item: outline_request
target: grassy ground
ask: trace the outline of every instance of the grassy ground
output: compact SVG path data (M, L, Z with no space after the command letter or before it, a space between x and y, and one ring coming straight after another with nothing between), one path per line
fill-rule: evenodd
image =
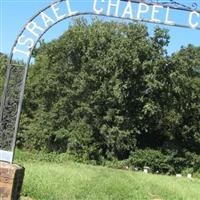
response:
M111 169L80 164L68 161L60 164L37 161L32 162L26 161L22 163L26 167L26 172L23 190L23 196L27 196L35 200L79 200L77 199L86 200L161 200L200 200L200 179L195 179L191 181L184 178L180 178L145 174L141 172L136 172Z

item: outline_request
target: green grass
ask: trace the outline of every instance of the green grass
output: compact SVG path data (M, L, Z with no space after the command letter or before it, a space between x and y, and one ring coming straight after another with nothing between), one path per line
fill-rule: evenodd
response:
M186 178L180 178L148 174L148 175L141 172L136 172L112 169L81 164L69 161L61 163L38 161L34 160L32 164L30 160L23 162L23 166L26 168L26 172L22 195L30 197L35 200L75 200L79 199L84 200L152 200L156 199L169 200L200 200L200 179L187 180Z

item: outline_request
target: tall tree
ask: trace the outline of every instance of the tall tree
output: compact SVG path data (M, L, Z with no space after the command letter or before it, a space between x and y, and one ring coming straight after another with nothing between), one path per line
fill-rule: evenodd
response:
M167 30L155 28L154 35L150 37L147 28L140 24L112 22L103 22L96 19L90 23L83 19L79 19L58 39L46 44L42 42L40 48L35 51L35 64L30 67L28 82L25 95L24 111L22 117L20 134L18 136L18 145L39 149L43 148L49 151L57 151L61 152L68 151L82 157L99 161L103 158L110 159L125 159L138 148L149 148L167 149L176 146L180 146L197 152L199 141L199 77L194 69L198 68L200 60L198 59L199 51L191 46L170 57L165 52L170 39Z

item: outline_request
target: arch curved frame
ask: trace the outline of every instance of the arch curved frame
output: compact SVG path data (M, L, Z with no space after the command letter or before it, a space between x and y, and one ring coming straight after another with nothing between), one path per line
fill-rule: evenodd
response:
M113 16L109 16L105 14L98 14L94 12L79 12L75 14L67 16L59 20L58 20L43 31L34 43L33 47L31 48L29 56L27 57L27 61L25 65L21 65L15 64L13 60L14 50L17 44L19 39L23 34L26 30L27 25L39 16L43 12L49 9L52 5L66 1L64 0L57 0L41 10L28 21L24 26L18 35L11 49L7 65L6 73L6 77L4 85L3 93L1 101L0 116L0 161L5 161L11 163L13 162L15 146L16 144L16 137L18 129L20 118L25 87L26 80L29 66L33 52L41 38L53 27L60 22L65 20L71 18L79 16L88 16L86 15L99 16L110 17L120 19L124 19L128 20L133 21L132 19L128 18L124 18ZM16 80L15 84L9 84L13 79L12 75L16 76L20 75L20 80ZM18 93L18 97L14 96L14 98L10 93L11 89L17 90L13 92ZM19 68L19 72L15 70ZM17 88L14 87L17 85Z
M167 25L162 22L156 22L151 20L143 19L138 19L127 17L122 17L100 13L97 13L93 11L87 12L78 12L71 15L67 15L61 19L57 20L46 28L37 38L34 42L27 57L26 62L20 65L15 63L14 56L14 50L18 43L20 38L27 29L27 25L35 20L40 14L49 9L53 5L61 3L67 0L57 0L47 6L41 10L30 19L24 26L18 35L12 47L9 57L7 67L6 76L2 98L1 102L0 117L0 161L3 161L11 163L13 162L14 153L16 142L16 137L19 124L22 105L25 87L26 80L29 66L31 59L33 51L40 40L45 34L49 30L57 24L62 21L73 17L82 16L100 16L113 18L127 20L135 22L135 21L160 24ZM176 25L177 27L188 28L187 26L181 25ZM139 3L141 1L132 1L135 3ZM149 5L153 5L151 2ZM125 1L127 0L120 0Z

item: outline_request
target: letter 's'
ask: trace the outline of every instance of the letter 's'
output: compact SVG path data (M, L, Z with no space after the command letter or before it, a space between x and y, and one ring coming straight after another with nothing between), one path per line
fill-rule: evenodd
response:
M44 29L42 27L38 26L36 22L33 21L29 23L26 27L26 29L34 35L34 36L39 37L39 34L37 33L38 31L43 32L44 32Z

